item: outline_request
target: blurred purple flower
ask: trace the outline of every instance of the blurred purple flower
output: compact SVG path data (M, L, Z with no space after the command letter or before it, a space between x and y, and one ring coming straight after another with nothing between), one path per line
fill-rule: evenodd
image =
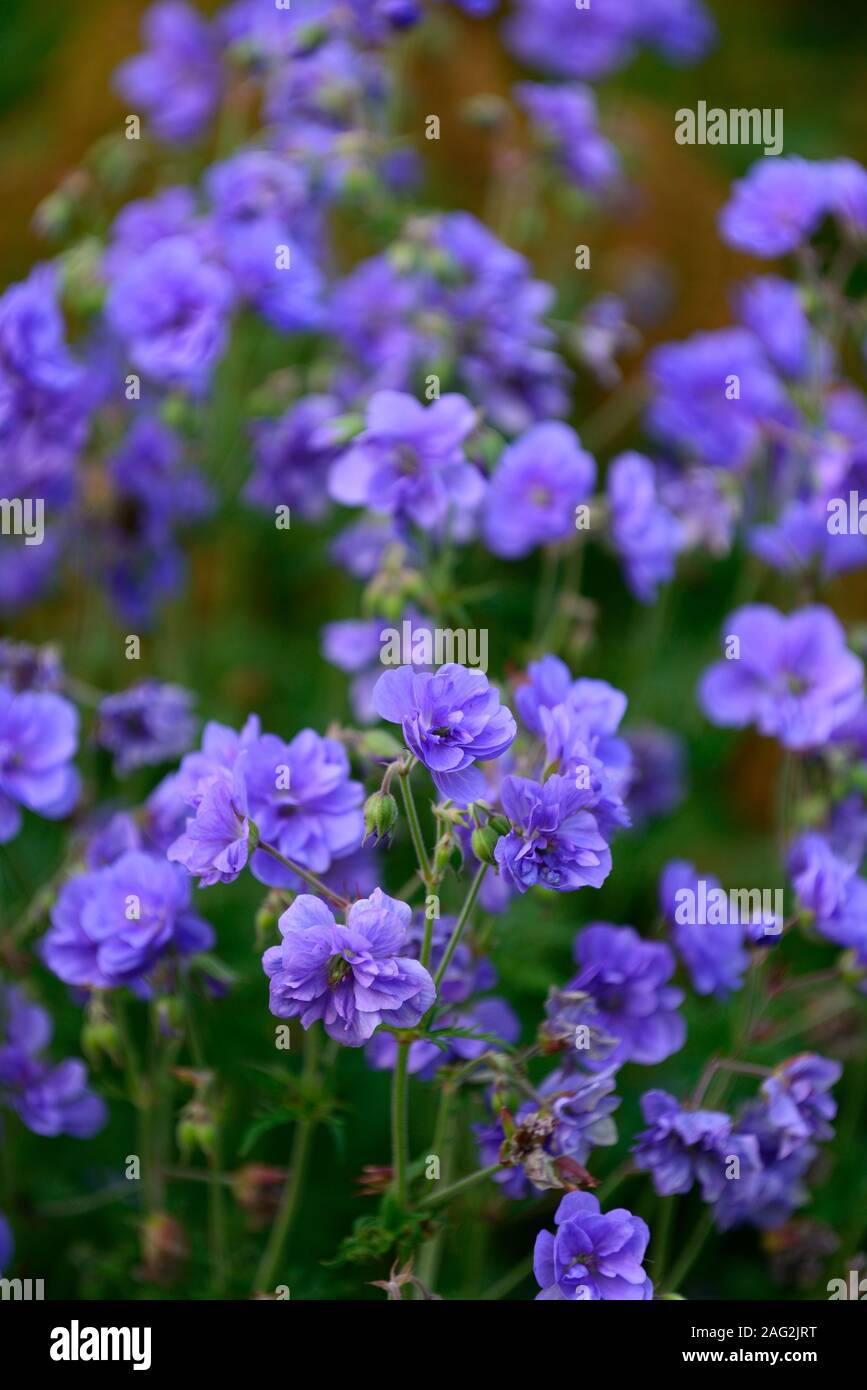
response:
M650 460L634 451L618 455L610 465L606 485L607 496L611 514L610 531L612 545L624 564L626 580L632 592L643 603L654 603L659 583L669 582L674 576L676 555L684 547L685 535L679 521L660 500L654 468Z
M785 747L799 750L819 747L826 743L834 730L857 710L863 699L863 662L847 649L844 628L828 608L810 605L787 616L766 605L751 605L738 610L725 621L724 632L727 649L737 639L732 656L708 668L699 685L699 700L707 718L717 725L740 728L755 723L762 734L778 738Z
M97 989L115 988L124 985L140 987L165 958L208 950L214 942L213 929L190 909L190 880L181 869L151 854L129 850L109 866L74 876L64 884L51 911L51 926L42 942L42 956L49 969L67 984Z
M595 461L580 445L579 437L567 425L555 422L531 426L518 440L505 449L489 484L484 506L482 527L486 544L494 554L510 558L521 557L540 545L566 540L574 531L576 505L587 500L592 491L596 475Z
M21 825L23 807L50 819L62 819L72 810L79 793L79 776L71 762L78 745L78 713L63 696L48 692L17 692L6 684L0 684L0 844L16 837Z
M146 680L121 692L103 698L99 706L96 737L99 744L113 754L115 774L123 776L140 767L172 760L188 750L195 737L196 722L192 712L193 694L182 687L153 680Z
M71 1057L55 1066L40 1057L52 1038L53 1029L48 1013L12 986L0 986L0 1105L9 1106L32 1132L45 1136L69 1135L76 1138L90 1138L104 1126L108 1115L104 1102L87 1088L87 1071L83 1062ZM4 1262L0 1250L0 1269Z
M196 9L180 0L161 0L145 13L141 30L147 46L144 52L124 62L115 73L114 84L121 97L145 114L158 139L185 144L203 132L216 112L221 96L223 81L217 36Z
M473 508L484 494L484 480L478 469L464 458L463 445L478 423L476 413L467 399L453 393L433 402L426 409L413 397L394 391L377 392L368 403L366 429L331 468L329 483L330 495L346 505L365 506L426 529L444 524L451 509Z

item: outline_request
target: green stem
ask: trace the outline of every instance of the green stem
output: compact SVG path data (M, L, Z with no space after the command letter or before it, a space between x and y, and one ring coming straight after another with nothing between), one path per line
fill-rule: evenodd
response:
M392 1105L391 1109L393 1190L398 1203L403 1209L407 1203L407 1174L409 1158L408 1129L408 1074L409 1044L397 1040L398 1051L392 1081Z
M624 1181L635 1173L631 1160L627 1159L616 1169L609 1176L600 1186L595 1193L601 1208L611 1195Z
M447 1202L469 1190L501 1170L502 1165L498 1162L474 1172L445 1188L423 1199L419 1206L426 1209Z
M653 1272L655 1285L661 1284L668 1260L668 1254L674 1214L674 1200L672 1196L660 1198L659 1207L659 1217L654 1235Z
M268 1292L273 1287L275 1275L298 1207L310 1155L316 1120L310 1115L299 1120L296 1125L291 1153L289 1170L276 1217L254 1279L253 1292ZM317 1074L320 1042L318 1028L314 1025L304 1034L304 1062L301 1079L311 1084Z
M220 1158L220 1132L219 1113L214 1113L214 1142L212 1150L208 1155L208 1233L211 1268L213 1273L215 1293L221 1294L225 1288L227 1267L223 1180ZM185 994L185 1004L190 1048L196 1068L202 1072L206 1070L206 1059L196 1023L193 1000L188 990Z
M456 1094L455 1087L446 1081L441 1092L431 1150L432 1154L441 1158L440 1178L448 1183L450 1179L454 1154L454 1136L453 1104ZM418 1276L427 1289L433 1289L437 1279L444 1240L444 1230L441 1226L424 1245L419 1259Z
M677 1291L700 1253L712 1229L713 1220L711 1211L707 1210L702 1215L673 1270L670 1277L667 1281L668 1290L673 1292Z
M401 792L412 842L419 866L419 871L425 885L429 890L432 880L432 874L431 867L424 842L418 813L410 781L411 769L400 774Z
M512 1291L533 1273L533 1256L525 1256L516 1265L492 1285L482 1296L482 1301L497 1301Z
M473 909L488 867L487 864L482 863L477 871L469 890L433 981L438 990L444 977Z
M298 864L284 856L276 848L265 842L259 841L258 848L269 854L284 866L289 869L320 894L337 906L343 908L348 907L348 900L327 887L319 878Z

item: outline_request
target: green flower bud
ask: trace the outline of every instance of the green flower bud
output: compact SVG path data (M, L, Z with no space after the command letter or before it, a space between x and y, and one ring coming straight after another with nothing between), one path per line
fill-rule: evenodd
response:
M471 839L472 850L478 860L482 863L496 865L495 849L498 841L501 837L490 823L483 827L477 827L473 832Z
M365 842L370 837L375 845L389 838L398 820L398 807L394 796L381 790L372 794L367 800L364 808Z

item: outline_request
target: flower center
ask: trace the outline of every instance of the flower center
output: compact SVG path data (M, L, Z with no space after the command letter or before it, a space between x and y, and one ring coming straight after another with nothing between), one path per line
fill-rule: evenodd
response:
M330 958L328 964L328 974L327 978L329 987L333 988L340 984L351 972L352 968L350 964L343 955L335 955Z

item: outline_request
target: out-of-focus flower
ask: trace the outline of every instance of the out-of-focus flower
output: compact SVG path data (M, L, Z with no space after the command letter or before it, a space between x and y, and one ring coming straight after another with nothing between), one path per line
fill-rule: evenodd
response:
M219 104L223 82L217 39L213 30L196 9L180 0L163 0L145 13L142 30L147 47L145 51L121 64L115 74L115 86L122 97L145 115L158 138L170 142L186 143L200 134L210 122Z
M211 927L192 911L189 879L180 869L157 856L132 850L121 855L110 866L76 875L65 883L51 911L51 927L42 942L42 956L49 968L65 983L97 989L115 988L126 984L140 987L164 959L209 950L215 938Z
M754 723L764 735L778 738L788 749L810 749L825 745L834 730L857 710L863 699L864 665L847 647L844 629L833 613L823 606L809 606L786 616L767 605L751 605L736 611L724 623L727 658L706 670L699 685L699 699L706 716L717 725L740 728Z
M21 807L51 819L62 819L72 810L79 793L79 777L71 761L76 752L78 740L78 712L63 696L50 692L18 692L4 683L0 683L0 844L14 838L21 826Z
M581 448L577 435L566 425L556 422L533 426L504 451L489 486L484 506L482 526L486 544L493 553L508 558L519 558L540 545L564 540L574 532L576 506L590 497L595 480L596 466L591 456Z
M104 697L99 706L97 736L99 744L113 754L115 771L124 776L138 767L172 760L187 750L195 737L195 720L191 711L193 696L185 688L152 680L148 680L117 694Z
M748 962L744 939L744 929L740 922L709 923L684 920L688 915L679 912L677 895L684 890L696 895L699 876L694 866L687 861L677 860L667 863L661 875L659 886L660 909L669 926L675 946L688 971L693 987L698 994L724 999L741 987ZM704 876L708 891L720 888L719 882L711 876Z
M366 506L373 511L391 514L398 520L429 528L444 524L451 509L473 508L484 494L484 480L478 469L466 460L462 447L478 422L475 411L465 396L447 395L425 407L408 395L393 391L376 392L368 405L365 431L331 467L329 482L330 495L346 505Z
M626 578L631 590L641 602L650 603L655 601L658 585L673 579L676 555L684 547L685 537L680 522L660 500L654 468L650 460L634 451L620 455L611 462L606 484L607 496L611 513L610 530L611 542L624 564Z
M29 1001L13 986L0 987L0 1104L10 1107L33 1132L45 1136L65 1134L78 1138L90 1138L104 1126L107 1116L105 1103L87 1087L87 1071L84 1062L70 1058L54 1066L41 1056L50 1042L53 1030L49 1015L38 1005Z
M535 125L551 145L555 156L569 177L578 187L595 192L603 192L611 187L619 175L620 161L616 148L599 132L596 100L593 91L583 84L565 85L548 85L522 81L515 89L515 94Z
M157 383L201 393L207 387L211 372L227 343L228 315L233 299L232 282L223 267L203 257L199 246L188 236L167 237L127 262L110 283L105 309L107 323L126 347L133 365Z
M674 956L666 944L642 940L632 928L599 923L583 928L575 939L575 957L580 970L566 988L588 995L595 1005L600 1027L619 1041L603 1065L620 1065L628 1060L648 1065L659 1062L679 1050L686 1038L686 1026L678 1008L683 999L683 992L669 983L675 968Z

